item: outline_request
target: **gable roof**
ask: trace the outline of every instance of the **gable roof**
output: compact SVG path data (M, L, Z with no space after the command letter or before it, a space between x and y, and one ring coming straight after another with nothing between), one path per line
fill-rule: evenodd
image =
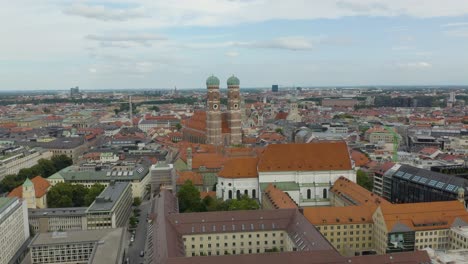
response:
M454 201L432 202L422 204L420 203L396 204L383 204L379 206L382 213L388 232L397 232L407 227L411 230L417 231L439 229L449 229L457 219L457 223L468 222L468 213L462 203L456 200Z
M271 183L267 186L267 187L264 192L266 197L275 208L276 209L285 209L298 208L297 204L294 201L290 196L281 190L277 188Z
M343 170L351 170L352 168L351 162L347 146L344 141L321 141L302 144L278 144L268 145L267 147L261 156L258 166L258 172L283 171L320 171Z
M177 185L182 185L188 180L190 180L193 184L194 185L203 185L203 179L201 174L191 171L182 171L184 172L179 172L177 173L179 177L178 177L176 181Z
M219 173L218 176L224 178L257 178L258 176L257 168L258 158L256 157L234 157L228 159L224 164L224 166Z
M40 198L44 196L47 192L48 188L50 187L50 183L47 180L40 176L35 176L32 180L26 179L24 184L26 184L25 187L29 187L32 186L28 183L32 183L33 186L34 184L35 196L36 198ZM11 191L8 195L8 197L14 197L23 198L23 185L20 185Z
M363 205L364 206L354 206L332 207L305 207L303 213L310 223L314 225L331 225L354 224L369 223L373 223L372 216L376 207Z
M369 191L363 187L355 183L344 177L340 177L333 185L330 189L330 192L344 200L346 200L349 204L356 205L375 205L377 206L381 204L389 204L389 202L383 198Z

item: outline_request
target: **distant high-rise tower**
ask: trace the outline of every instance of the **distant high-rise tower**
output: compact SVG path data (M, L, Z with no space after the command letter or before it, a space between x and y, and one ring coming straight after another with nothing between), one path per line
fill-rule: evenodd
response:
M227 80L228 92L228 121L231 132L230 139L230 145L238 145L242 143L241 117L240 102L240 82L238 78L233 75Z
M277 85L272 85L272 90L270 91L274 92L278 92L279 88L279 86Z
M208 92L207 99L206 124L207 128L207 143L215 145L222 145L221 122L220 99L220 95L219 88L220 82L218 78L212 75L206 81L207 88Z
M76 87L70 88L70 97L76 97L80 95L79 87L77 85Z
M129 116L130 122L134 122L132 121L133 119L133 112L132 101L132 97L130 94L129 99Z
M453 107L456 101L456 99L455 92L453 91L451 91L449 95L449 98L447 103L447 107L451 108L452 107Z

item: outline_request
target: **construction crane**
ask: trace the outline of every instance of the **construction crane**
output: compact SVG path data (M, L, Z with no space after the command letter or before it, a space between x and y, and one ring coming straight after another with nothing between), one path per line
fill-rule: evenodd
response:
M394 162L398 162L398 150L400 138L400 136L399 134L395 132L395 130L385 125L384 124L384 128L393 135L393 148L392 161Z

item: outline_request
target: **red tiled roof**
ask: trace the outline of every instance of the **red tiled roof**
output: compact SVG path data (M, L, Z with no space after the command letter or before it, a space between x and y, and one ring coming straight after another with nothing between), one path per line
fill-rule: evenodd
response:
M236 158L231 158L226 161L222 169L217 176L227 178L254 178L258 177L257 167L258 159L257 157L234 157Z
M351 150L351 157L355 164L355 166L356 166L360 167L365 165L370 162L369 158L363 153L359 151L353 150Z
M352 168L351 162L347 146L344 141L320 141L304 144L278 144L268 145L261 156L258 166L258 171L319 171L342 170L351 170Z
M283 119L283 120L287 118L288 114L287 112L278 112L275 117L275 120L279 120Z
M298 208L297 204L293 201L291 197L281 190L276 188L273 184L270 183L264 191L266 196L276 209L287 209Z
M48 188L50 187L50 183L47 180L40 176L37 176L32 179L31 180L34 186L36 198L40 198L44 196L47 192ZM23 198L23 188L22 184L11 191L8 195L8 197L14 197Z
M203 179L201 174L191 171L185 171L181 172L178 172L178 176L179 176L176 181L177 186L178 185L182 185L188 180L190 180L193 184L194 185L203 185Z

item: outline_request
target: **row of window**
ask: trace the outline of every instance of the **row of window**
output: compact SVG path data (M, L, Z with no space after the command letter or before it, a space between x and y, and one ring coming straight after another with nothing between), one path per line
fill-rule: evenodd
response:
M204 244L199 244L198 248L202 249L203 247L204 249ZM269 245L269 242L271 241L264 241L263 245ZM231 243L232 247L233 247L237 246L236 242L233 242ZM276 245L276 240L272 240L271 243L272 245ZM224 243L224 247L229 247L229 243ZM209 248L213 247L212 246L211 242L210 244L207 244L208 249ZM285 243L283 242L285 241L281 240L278 242L282 245ZM259 246L260 246L260 241L256 241L256 245ZM216 243L216 247L218 248L220 247L220 243ZM193 243L190 248L195 249L195 245ZM244 246L244 242L240 242L240 246ZM252 241L249 241L248 244L250 246L252 245ZM187 245L184 246L187 247Z
M349 226L349 229L354 229L354 226L357 229L362 228L360 227L365 228L367 225L367 227L372 228L372 224L357 224L355 225L342 225L343 229L347 229L348 227ZM318 226L317 229L319 230L324 229L322 230L326 230L328 229L333 230L335 229L335 225L328 225L330 226L324 225L326 226ZM337 225L336 228L338 230L342 229L341 228L341 225Z
M253 250L254 249L250 249L246 250L242 249L240 251L232 250L233 251L225 250L223 253L225 254L221 254L221 251L212 252L212 251L205 252L201 252L198 254L197 254L194 252L191 253L191 256L198 256L196 255L202 256L221 255L228 255L245 254L260 253L267 252L271 251L272 252L276 251L273 249L269 250L267 249L263 250L259 249ZM276 250L279 250L280 252L284 252L284 248L282 247Z
M237 237L238 236L234 234L230 236L232 239L236 239ZM267 238L269 235L268 233L264 233L263 237ZM199 241L203 241L204 239L204 237L202 236L199 237ZM271 233L272 237L276 237L276 233ZM239 237L242 239L244 238L244 235L242 233ZM252 238L252 234L248 234L247 236L248 238ZM228 235L224 235L224 239L230 239L227 237L229 237ZM211 236L208 236L207 239L209 241L211 241ZM191 237L191 241L195 241L195 237ZM219 240L220 238L220 236L216 236L216 240ZM260 234L256 234L256 237L259 238L260 238ZM186 237L184 237L183 239L184 243L186 241ZM280 237L283 237L283 233L280 233Z

